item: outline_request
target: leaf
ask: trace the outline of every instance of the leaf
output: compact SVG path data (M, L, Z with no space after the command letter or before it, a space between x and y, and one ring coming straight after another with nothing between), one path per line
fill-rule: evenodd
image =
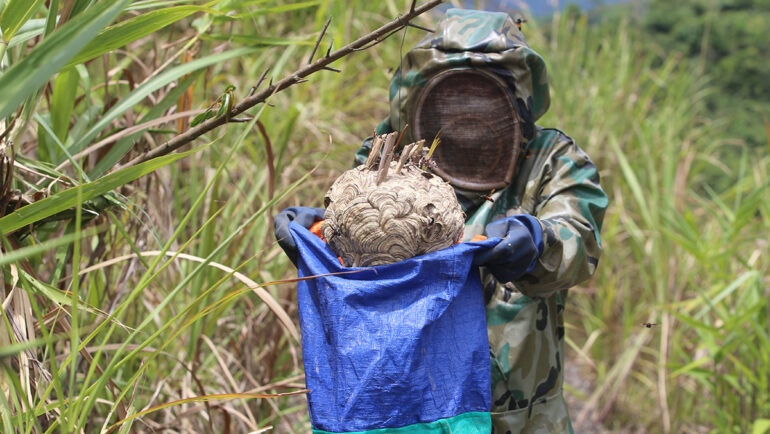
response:
M764 419L760 418L755 420L753 424L752 434L764 434L770 431L770 419Z
M190 126L194 127L215 116L212 110L206 110L206 111L198 115L191 121Z
M4 118L16 110L25 99L36 92L57 72L107 25L121 12L129 0L120 0L116 2L102 1L69 21L34 48L24 59L6 70L0 78L0 109L0 118Z
M111 430L118 426L136 418L156 411L176 405L186 404L200 402L207 402L223 400L242 400L260 398L271 398L289 396L308 393L310 389L302 389L290 392L268 394L252 393L233 393L193 396L174 401L163 403L139 412L117 422L108 428Z
M40 18L42 19L30 19L24 24L8 42L8 47L10 48L18 45L26 41L42 34L45 29L46 19ZM0 31L2 31L1 27Z
M253 47L264 46L275 46L298 45L312 46L315 43L307 38L309 37L288 38L270 37L264 37L242 34L205 34L201 35L201 40L207 40L228 41Z
M30 283L33 288L45 297L60 305L73 308L72 297L65 292L59 289L38 280L24 271L25 270L20 270L21 275L26 282ZM108 314L80 300L77 304L77 307L84 312L90 313L94 315L103 316L108 316ZM77 238L82 238L82 233L81 235Z
M105 156L100 160L88 174L91 178L96 178L101 176L111 168L130 150L142 133L140 131L125 137L112 146ZM152 106L150 110L138 121L139 124L154 120L160 117L178 98L190 85L195 82L203 71L197 71L182 79L178 86L165 95L163 99L158 103Z
M41 347L49 344L55 342L69 338L69 334L61 334L55 335L51 334L43 338L39 338L6 345L0 346L0 360L5 359L3 358L14 356L24 351L39 347Z
M106 193L120 186L128 183L157 169L172 163L193 153L197 152L202 148L197 148L187 152L174 154L153 159L135 166L129 167L94 181L71 188L39 201L23 207L16 211L0 219L0 232L6 234L22 227L76 206L80 202L85 201Z
M79 233L68 234L42 243L36 244L7 252L0 255L0 266L16 263L18 261L32 257L47 251L51 251L70 244L81 238L91 236L97 232L92 228L88 228Z
M149 81L138 87L132 92L124 97L103 116L99 120L96 124L83 134L81 138L70 147L70 151L73 155L80 151L103 129L109 126L112 121L153 92L160 88L185 75L212 64L220 63L235 57L245 56L253 52L253 48L241 48L201 58L175 67L154 77Z
M239 19L247 17L253 17L270 14L288 12L299 10L311 7L321 4L321 0L310 0L312 1L299 2L262 8L256 10L251 12L247 12L235 15L234 18ZM249 2L239 4L240 9L249 5ZM262 3L260 2L250 2L253 3Z
M135 41L194 13L203 11L217 13L204 6L177 6L153 11L134 17L111 26L105 29L94 39L74 58L69 62L68 66L82 63Z
M80 77L77 71L73 68L69 68L59 74L55 81L50 111L52 128L57 138L64 143L69 129L72 112L74 108L77 85Z
M9 41L17 33L24 23L26 23L38 10L45 0L11 0L3 10L0 16L0 30L2 30L2 40Z

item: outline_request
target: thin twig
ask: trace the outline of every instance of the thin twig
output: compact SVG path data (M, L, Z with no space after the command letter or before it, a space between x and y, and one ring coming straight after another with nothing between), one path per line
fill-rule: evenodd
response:
M429 33L435 33L435 30L424 27L410 22L406 24L408 25L407 26L419 29L425 31Z
M329 17L320 34L315 44L308 61L308 65L312 63L312 60L327 29L330 24L332 17Z
M360 47L354 49L353 51L363 51L375 46L376 45L382 42L387 39L394 34L401 30L404 27L401 27L394 30L383 37L375 40L367 45Z
M267 68L260 77L255 85L251 88L249 93L248 96L252 96L261 83L262 83L270 69L271 68Z
M334 72L340 73L342 71L339 69L335 68L327 66L326 66L322 68L322 69Z
M276 83L271 85L259 92L244 99L237 104L230 113L230 117L236 116L264 101L274 93L285 89L297 83L297 81L350 54L375 41L381 42L383 35L388 35L405 27L410 20L431 9L441 4L444 0L431 0L384 25L374 31L335 51L327 56L301 68ZM166 155L191 142L202 135L226 123L225 116L220 116L209 120L176 136L164 144L143 153L127 163L124 167L129 167L160 156Z

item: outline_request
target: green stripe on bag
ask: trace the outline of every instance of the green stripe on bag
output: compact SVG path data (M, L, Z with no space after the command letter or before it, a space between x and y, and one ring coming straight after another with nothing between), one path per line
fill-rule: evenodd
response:
M489 434L492 428L490 412L468 412L450 418L440 419L435 422L414 424L397 428L386 428L363 431L350 432L349 434L445 434L453 433L474 434ZM336 434L331 432L315 429L313 429L313 434Z

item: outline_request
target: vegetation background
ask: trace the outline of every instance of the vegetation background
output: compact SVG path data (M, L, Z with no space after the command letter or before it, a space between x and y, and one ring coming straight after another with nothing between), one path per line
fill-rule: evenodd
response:
M324 70L279 93L176 153L133 166L128 161L188 129L194 116L244 98L267 70L263 87L305 65L327 19L333 17L315 57L355 39L409 10L407 1L149 0L0 0L0 230L1 234L0 419L3 432L305 432L309 429L297 323L292 267L272 238L271 215L290 205L320 206L326 187L352 163L352 152L388 112L387 86L401 55L425 33L410 27L375 46L332 64L342 72ZM528 19L523 29L531 45L548 60L553 106L540 124L564 129L594 158L612 202L603 227L604 254L595 278L573 290L567 310L568 378L565 386L577 432L770 432L770 286L768 234L770 230L770 127L767 102L767 1L650 1L581 11L575 6L546 18L530 16L525 8L511 13ZM414 20L422 26L433 27L438 11Z

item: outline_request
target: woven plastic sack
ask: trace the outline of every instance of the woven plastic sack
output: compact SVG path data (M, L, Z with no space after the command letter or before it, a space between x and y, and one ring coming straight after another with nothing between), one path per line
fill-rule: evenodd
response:
M439 433L449 432L488 433L492 430L489 414L491 406L490 362L483 295L477 267L472 266L474 254L495 244L499 239L461 243L442 250L393 264L366 268L345 268L322 240L295 222L289 226L299 250L298 267L300 277L320 276L298 282L298 300L309 409L314 432Z

